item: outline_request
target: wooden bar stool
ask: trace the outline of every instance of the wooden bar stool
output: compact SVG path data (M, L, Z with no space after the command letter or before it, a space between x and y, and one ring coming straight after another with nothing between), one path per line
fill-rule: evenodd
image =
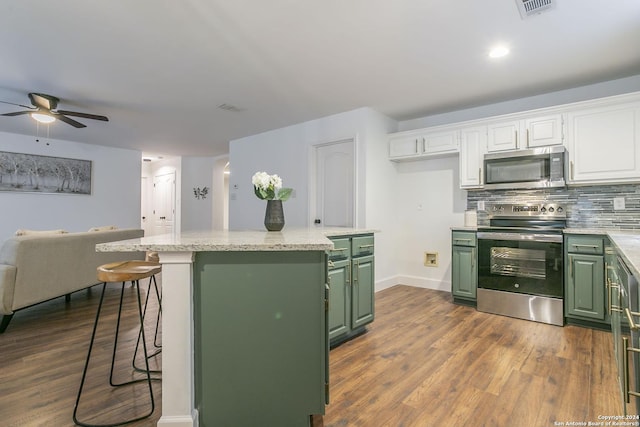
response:
M144 318L152 281L155 286L157 296L160 297L155 280L155 275L161 272L161 265L155 262L133 260L106 264L98 267L97 272L98 279L102 284L102 291L97 311L86 360L78 393L73 412L73 421L78 425L88 427L111 427L130 423L144 419L153 413L155 406L151 381L160 379L151 377L152 372L149 367L149 356L147 350L144 328ZM148 384L149 395L151 406L150 410L147 414L131 419L105 424L88 424L77 419L77 412L83 389L90 360L105 294L106 285L111 282L122 282L111 363L109 383L113 388L143 382ZM140 325L134 358L141 340L143 348L145 367L142 371L146 374L144 378L135 379L130 381L115 383L113 379L114 364L116 355L121 318L125 284L127 282L131 282L136 290L138 314ZM143 312L140 290L139 280L149 278L149 288Z

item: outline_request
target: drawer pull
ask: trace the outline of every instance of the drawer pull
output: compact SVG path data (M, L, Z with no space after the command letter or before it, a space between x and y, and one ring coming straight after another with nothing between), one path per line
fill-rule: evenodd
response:
M636 324L633 319L633 316L640 316L640 313L630 311L629 307L624 309L628 321L629 323L629 328L635 330L640 329L640 325Z
M573 244L571 245L577 248L582 247L597 249L599 248L599 245L595 245L579 244Z
M365 248L373 248L374 246L374 244L364 244L366 245L362 245L358 246L362 249Z

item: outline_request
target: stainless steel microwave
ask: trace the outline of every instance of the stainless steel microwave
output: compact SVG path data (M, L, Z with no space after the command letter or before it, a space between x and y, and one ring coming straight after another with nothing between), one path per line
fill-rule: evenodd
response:
M565 177L566 151L564 146L553 146L524 150L517 150L486 154L484 158L484 189L527 189L557 187L562 187L566 186Z

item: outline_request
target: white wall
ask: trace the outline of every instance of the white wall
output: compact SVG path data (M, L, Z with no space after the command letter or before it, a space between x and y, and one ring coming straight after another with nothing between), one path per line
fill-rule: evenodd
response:
M46 145L42 137L40 142L36 142L34 137L0 132L0 151L4 151L88 160L92 160L92 195L76 195L0 192L0 242L11 236L19 228L44 230L61 228L70 231L86 231L93 226L115 225L121 228L140 228L140 198L141 152L52 139L45 140L51 145Z
M229 188L229 177L225 173L225 167L229 160L229 156L219 156L214 158L212 194L213 206L213 229L219 230L228 229L228 224Z
M209 230L213 228L213 212L214 196L213 192L214 172L214 166L215 162L212 157L182 157L182 202L181 209L182 213L181 222L181 230L186 231ZM194 188L198 188L202 189L207 186L208 194L203 198L197 199L194 194Z
M357 212L356 227L378 228L381 232L376 235L376 278L379 283L397 275L393 261L395 219L393 214L394 182L395 172L392 165L387 159L386 133L396 130L396 122L369 108L355 110L232 141L230 145L230 192L229 229L264 229L263 222L266 203L254 195L251 178L256 171L265 171L271 174L276 173L282 177L284 186L294 188L296 195L284 204L286 227L309 226L309 164L311 145L353 138L356 142L357 174Z

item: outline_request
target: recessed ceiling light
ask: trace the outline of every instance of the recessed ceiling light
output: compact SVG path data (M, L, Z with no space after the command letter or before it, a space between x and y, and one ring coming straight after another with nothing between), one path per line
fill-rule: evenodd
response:
M491 49L489 53L489 57L494 58L498 58L503 57L509 54L509 50L506 46L500 45L502 46L497 46Z

